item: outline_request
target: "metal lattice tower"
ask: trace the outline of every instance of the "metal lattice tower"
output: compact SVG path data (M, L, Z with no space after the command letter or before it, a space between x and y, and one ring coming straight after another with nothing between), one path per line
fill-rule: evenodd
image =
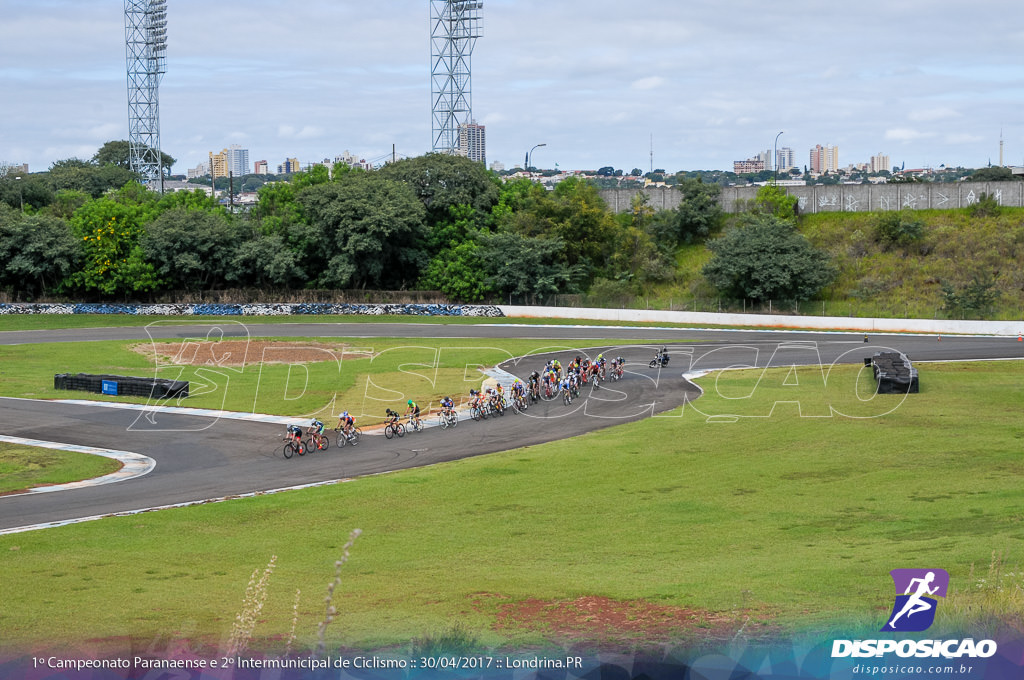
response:
M163 179L159 124L159 85L166 68L166 0L125 0L125 22L127 57L127 81L128 91L130 166L147 184L158 183L161 193L163 189Z
M433 151L451 154L459 153L459 127L472 121L471 56L477 38L481 37L483 26L481 12L484 3L475 0L431 0L431 48L432 52L431 69L433 123L432 127Z

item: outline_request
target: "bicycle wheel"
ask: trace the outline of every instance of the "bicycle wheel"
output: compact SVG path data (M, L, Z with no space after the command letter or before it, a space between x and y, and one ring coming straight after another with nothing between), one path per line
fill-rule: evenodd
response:
M438 416L438 425L443 429L447 429L448 425L448 419L443 413Z
M336 444L337 448L342 448L345 444L345 436L340 428L335 428L335 432L337 433Z
M390 440L398 433L395 427L392 423L388 423L385 428L384 433L385 437Z
M294 446L296 452L301 456L303 456L307 453L307 449L302 441L298 440L293 443L293 448Z
M319 446L319 450L329 450L330 446L330 441L327 435L321 435L321 442Z
M361 436L361 430L357 427L353 429L350 438L349 443L354 446L357 445Z
M292 443L286 443L283 448L283 455L285 459L290 459L294 453L294 449Z

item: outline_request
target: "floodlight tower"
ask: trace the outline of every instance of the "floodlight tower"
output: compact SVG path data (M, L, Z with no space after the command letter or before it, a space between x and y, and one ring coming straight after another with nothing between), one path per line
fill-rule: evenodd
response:
M472 120L471 71L471 56L477 38L481 37L483 28L481 12L483 3L476 0L431 0L431 48L432 52L431 69L433 123L432 127L433 151L452 154L459 152L459 128Z
M166 0L125 0L125 17L129 126L130 168L141 176L144 183L151 185L159 181L159 189L163 194L163 173L159 126L159 85L166 68Z

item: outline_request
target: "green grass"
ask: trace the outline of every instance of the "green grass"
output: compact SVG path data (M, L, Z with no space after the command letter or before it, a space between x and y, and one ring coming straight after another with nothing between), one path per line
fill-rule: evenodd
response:
M93 478L114 472L122 466L119 462L100 456L19 445L0 443L0 495L41 486L59 484Z
M254 646L275 647L290 631L296 589L300 589L299 646L314 646L326 587L351 529L362 528L333 599L340 616L328 629L329 646L400 647L458 622L485 646L522 647L545 642L544 634L525 627L497 632L492 628L501 602L594 595L720 612L742 612L790 631L879 622L888 612L893 596L890 569L939 565L952 573L952 599L971 589L996 552L1002 556L1006 593L1020 588L1024 545L1021 373L1024 362L929 365L922 370L922 393L906 397L880 396L864 404L853 391L871 388L859 367L836 367L822 389L819 370L731 372L702 381L708 393L691 408L565 441L332 486L0 537L1 625L8 646L128 637L140 643L170 637L215 645L226 638L252 572L277 556ZM977 620L969 613L939 625L963 625Z
M572 351L578 348L570 342L543 340L443 339L420 340L397 338L327 338L321 340L339 348L334 356L340 357L343 343L351 350L373 350L373 358L345 358L339 361L313 363L294 367L283 363L251 364L245 367L178 366L163 358L155 374L156 357L150 344L117 341L0 346L0 396L46 399L84 399L144 403L144 398L114 397L52 388L54 373L89 373L157 377L190 381L190 397L168 405L273 414L331 417L347 409L365 424L382 420L386 408L404 408L405 399L413 399L424 408L437 403L444 395L467 395L470 388L478 388L485 376L478 371L514 357L551 351ZM621 345L645 341L587 340L586 346ZM301 341L293 338L278 338L286 344ZM131 350L138 345L144 353Z

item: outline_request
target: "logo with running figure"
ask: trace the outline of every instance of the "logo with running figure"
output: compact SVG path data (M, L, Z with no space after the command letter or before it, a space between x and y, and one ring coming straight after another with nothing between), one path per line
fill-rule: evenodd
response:
M926 630L933 624L936 612L937 600L931 596L946 597L949 583L949 575L944 569L895 569L890 572L897 592L892 612L882 631L919 632Z

